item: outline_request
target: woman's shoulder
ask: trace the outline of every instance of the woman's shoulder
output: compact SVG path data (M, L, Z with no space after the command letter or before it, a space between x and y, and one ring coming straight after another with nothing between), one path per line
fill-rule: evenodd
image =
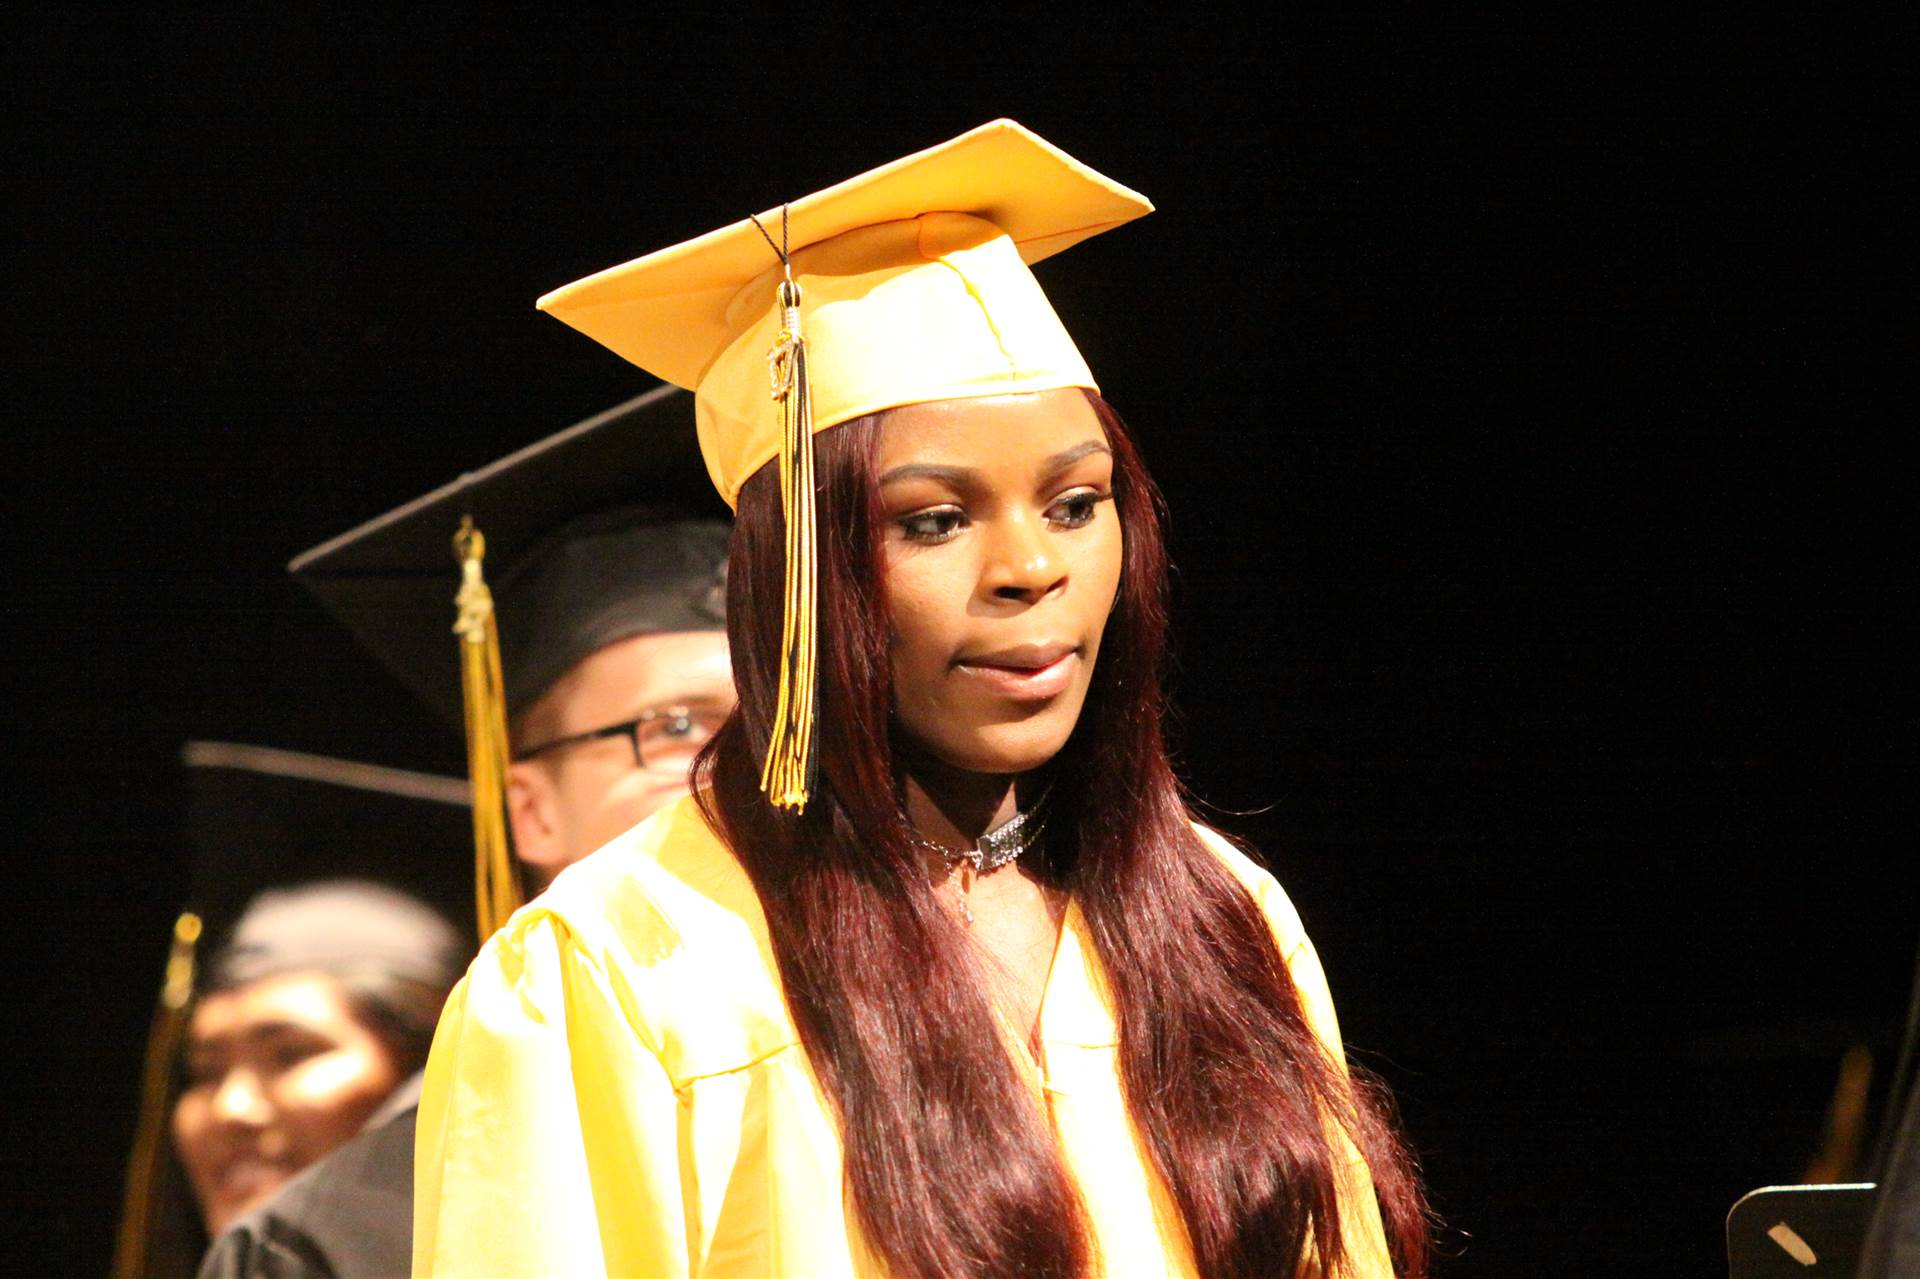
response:
M658 953L663 949L752 934L765 929L757 898L743 870L690 797L674 802L557 876L547 890L519 910L503 932L512 933L515 923L557 925L571 945L585 949Z
M475 966L504 975L550 966L561 972L561 985L581 996L580 982L593 987L655 1048L675 1081L730 1069L778 1049L793 1038L772 963L765 921L750 880L691 799L684 798L558 875L548 890L521 908L486 946Z
M1297 910L1275 876L1256 861L1238 843L1195 819L1191 824L1200 841L1244 886L1267 917L1285 957L1291 960L1294 954L1308 939Z
M1202 843L1243 883L1266 917L1299 996L1308 1023L1336 1060L1345 1063L1338 1021L1321 962L1290 899L1275 877L1251 858L1239 845L1196 821L1193 826Z

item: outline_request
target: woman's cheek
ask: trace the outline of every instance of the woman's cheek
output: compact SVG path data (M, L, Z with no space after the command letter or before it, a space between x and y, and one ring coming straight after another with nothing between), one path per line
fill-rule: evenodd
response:
M322 1054L306 1063L283 1082L281 1111L290 1127L299 1129L298 1139L308 1157L316 1157L357 1132L395 1084L394 1073L377 1055L353 1051Z
M182 1094L171 1115L171 1132L176 1156L185 1173L190 1191L203 1217L211 1211L215 1194L211 1182L214 1157L209 1145L211 1138L211 1103L208 1089L194 1088Z
M929 589L921 574L909 571L895 574L889 600L895 638L897 673L924 680L933 666L944 667L946 655L952 651L958 641L948 639L939 594Z
M206 1130L207 1102L204 1089L193 1088L183 1093L176 1104L171 1117L171 1133L175 1151L181 1162L191 1170L198 1166L202 1152L201 1148Z

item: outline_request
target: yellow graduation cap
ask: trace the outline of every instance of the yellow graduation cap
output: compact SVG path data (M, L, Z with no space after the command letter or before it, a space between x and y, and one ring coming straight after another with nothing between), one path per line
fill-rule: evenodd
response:
M751 474L778 457L787 530L787 593L780 694L762 788L778 806L803 809L810 789L815 610L811 433L903 404L1078 387L1097 389L1090 372L1029 269L1032 264L1152 210L1147 199L1089 168L1011 120L1000 120L773 210L588 277L542 297L538 306L655 375L696 392L696 424L709 475L730 506Z

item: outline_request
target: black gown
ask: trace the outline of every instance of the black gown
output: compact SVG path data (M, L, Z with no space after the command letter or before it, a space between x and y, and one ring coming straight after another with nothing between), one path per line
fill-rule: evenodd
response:
M1860 1279L1892 1279L1920 1274L1920 1088L1909 1079L1905 1099L1895 1098L1890 1103L1900 1107L1889 1116L1891 1145L1876 1195L1859 1271Z

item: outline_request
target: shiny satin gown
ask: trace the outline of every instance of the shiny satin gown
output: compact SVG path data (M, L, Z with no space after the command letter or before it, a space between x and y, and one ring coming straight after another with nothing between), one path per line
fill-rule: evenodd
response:
M445 1010L428 1068L418 1128L414 1262L416 1276L876 1276L886 1273L844 1202L840 1137L786 1008L763 914L750 881L689 799L667 809L564 874L487 944ZM1087 1205L1096 1255L1106 1276L1193 1275L1193 1261L1172 1202L1136 1142L1122 1098L1115 1024L1078 908L1069 906L1041 1007L1038 1057L1014 1048ZM1271 922L1313 1028L1339 1060L1339 1034L1321 966L1292 906L1274 879L1210 831L1205 842L1251 890ZM1349 1144L1340 1216L1354 1276L1391 1276L1382 1224L1365 1164Z

